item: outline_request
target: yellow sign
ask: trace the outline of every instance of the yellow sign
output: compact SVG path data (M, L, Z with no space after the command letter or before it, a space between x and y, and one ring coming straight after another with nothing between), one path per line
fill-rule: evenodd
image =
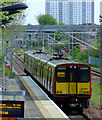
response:
M65 77L65 72L57 72L57 77Z

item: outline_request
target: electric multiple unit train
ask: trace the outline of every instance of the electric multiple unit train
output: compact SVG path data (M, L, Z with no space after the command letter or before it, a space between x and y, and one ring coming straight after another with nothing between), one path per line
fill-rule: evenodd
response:
M91 69L89 65L79 63L71 61L60 56L51 56L46 54L42 52L28 51L26 51L24 57L24 61L25 71L29 72L46 90L50 92L50 93L55 99L59 101L66 106L66 105L73 104L81 108L87 108L89 105L89 99L91 98L92 92L92 88L91 73Z

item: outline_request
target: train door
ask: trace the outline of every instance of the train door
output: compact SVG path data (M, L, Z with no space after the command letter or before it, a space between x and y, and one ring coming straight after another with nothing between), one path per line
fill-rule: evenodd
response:
M57 67L56 72L56 94L59 95L67 95L68 93L68 87L67 74L66 67Z
M91 91L92 89L90 85L91 84L90 81L91 80L90 75L90 68L88 67L79 67L78 69L79 73L78 71L79 74L79 78L77 84L77 94L82 96L83 95L90 95L90 91L91 93L90 89Z
M74 94L74 97L77 93L77 68L75 67L68 67L67 69L68 79L67 77L68 81L68 90L69 96L72 95L73 96Z

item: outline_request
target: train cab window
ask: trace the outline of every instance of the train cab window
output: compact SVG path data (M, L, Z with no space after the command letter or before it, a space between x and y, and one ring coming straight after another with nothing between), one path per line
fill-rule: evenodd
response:
M57 81L61 82L65 81L65 72L57 72Z
M80 67L79 72L79 82L89 82L90 78L90 68L86 67Z
M56 73L57 78L57 82L66 82L66 67L58 67L57 70L57 75Z
M75 82L77 79L77 71L73 70L74 71L70 71L70 82Z

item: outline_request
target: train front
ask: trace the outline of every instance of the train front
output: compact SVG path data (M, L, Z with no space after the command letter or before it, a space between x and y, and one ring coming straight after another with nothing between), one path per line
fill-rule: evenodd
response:
M89 99L91 98L92 92L92 87L91 74L91 70L90 66L83 64L73 63L69 63L71 64L66 64L58 65L55 70L55 80L56 78L55 85L54 96L60 101L66 105L67 104L69 105L74 104L79 107L82 108L87 108L89 105Z

